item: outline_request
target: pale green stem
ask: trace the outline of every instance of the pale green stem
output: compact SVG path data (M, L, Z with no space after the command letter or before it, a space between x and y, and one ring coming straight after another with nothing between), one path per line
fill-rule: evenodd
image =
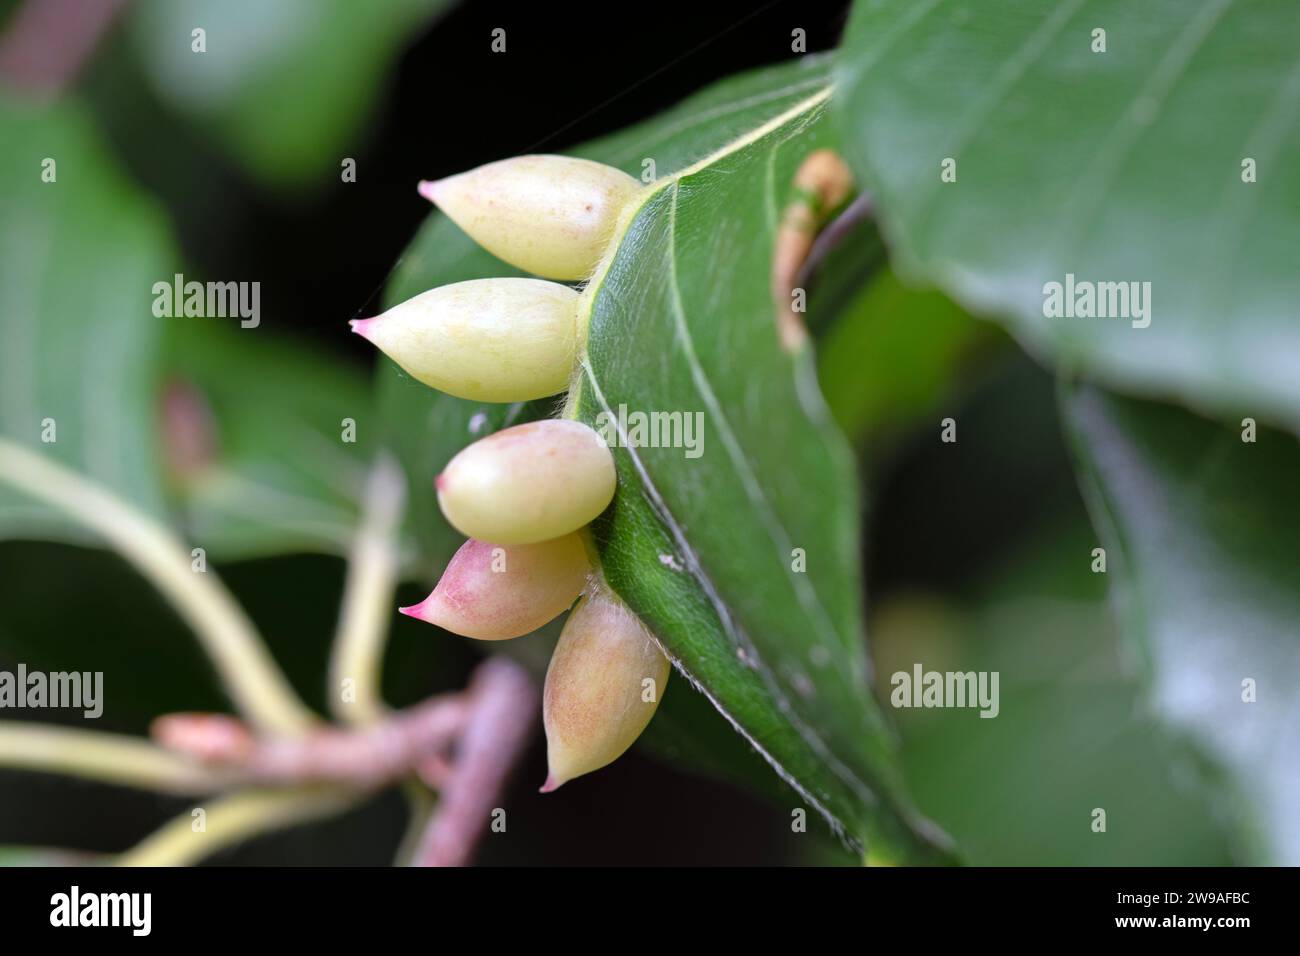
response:
M406 487L400 467L389 454L380 455L369 475L363 497L361 521L350 553L340 616L331 658L328 694L332 711L342 722L359 725L381 719L384 709L381 698L382 659L390 622L399 567L399 534L405 505ZM348 696L344 694L345 681L350 682Z
M192 571L190 551L174 535L155 520L93 482L67 468L8 439L0 438L0 478L33 497L54 506L100 534L161 591L196 634L241 713L264 732L294 734L305 730L315 719L284 678L244 611L212 571Z
M331 787L239 791L196 807L169 822L116 860L120 866L181 866L193 864L211 855L264 833L325 817L349 808L365 796L365 792ZM201 829L195 809L203 809Z
M426 830L438 804L437 796L423 782L410 777L402 784L408 811L408 820L399 846L395 854L393 862L395 866L406 867L415 866L418 853L421 847L423 835Z
M382 659L399 571L399 534L406 501L406 484L400 468L390 455L384 453L376 462L369 477L363 498L361 523L350 553L341 612L331 658L329 695L332 711L340 721L360 726L381 719L385 711L381 696ZM394 861L399 866L411 865L427 822L436 806L436 796L418 780L407 777L402 786L408 809L409 820ZM353 701L345 700L342 693L344 679L352 680Z
M106 783L181 795L204 793L219 789L231 783L229 776L139 738L84 730L7 721L0 723L0 767L71 775Z

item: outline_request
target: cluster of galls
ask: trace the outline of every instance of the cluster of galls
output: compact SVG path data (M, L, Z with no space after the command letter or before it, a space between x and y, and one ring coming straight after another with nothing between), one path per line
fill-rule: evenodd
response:
M574 420L546 420L505 429L464 448L436 479L437 498L448 521L469 539L453 557L434 591L422 603L400 611L455 633L482 640L512 639L531 633L577 603L566 622L547 671L543 704L550 772L543 791L612 762L632 744L653 717L671 666L642 622L602 583L584 527L611 503L617 479L611 452L596 431ZM374 318L354 321L352 326L419 381L449 394L476 401L517 403L557 394L568 387L584 338L580 292L558 282L520 277L465 281L428 291ZM420 190L478 243L506 262L549 279L579 281L589 277L611 242L621 210L641 187L633 177L598 163L557 156L529 156L494 163L448 179L420 184Z

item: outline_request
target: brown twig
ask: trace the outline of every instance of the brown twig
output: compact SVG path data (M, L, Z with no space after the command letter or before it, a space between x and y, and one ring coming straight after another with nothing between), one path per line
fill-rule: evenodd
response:
M520 664L499 656L481 665L469 690L471 700L469 717L460 741L453 770L442 788L440 802L426 829L415 858L416 865L434 867L463 866L470 863L479 842L487 830L511 772L529 742L541 703L536 684Z
M325 726L297 737L258 737L238 719L220 714L170 714L156 720L150 732L161 745L190 755L210 764L236 769L241 782L262 784L347 783L362 787L379 786L425 766L439 752L449 750L462 731L468 716L466 694L438 696L363 729L343 729Z
M362 728L323 726L298 736L260 737L239 719L227 715L182 713L163 716L154 722L150 733L162 745L228 771L238 783L266 785L341 783L364 789L376 788L414 772L441 796L426 827L414 859L418 866L461 866L470 863L500 801L512 769L528 746L540 707L540 696L535 682L522 666L505 657L493 657L479 665L466 691L435 697Z

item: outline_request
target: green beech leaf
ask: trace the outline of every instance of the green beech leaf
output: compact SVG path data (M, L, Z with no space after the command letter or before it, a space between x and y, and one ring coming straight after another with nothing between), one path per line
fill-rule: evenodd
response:
M743 135L655 185L641 201L614 255L591 282L588 345L572 415L623 440L615 452L620 484L613 506L593 527L609 582L657 634L679 668L798 793L801 800L849 839L870 838L883 855L912 853L926 846L925 825L912 815L902 794L889 733L869 689L861 604L862 577L857 530L860 518L852 456L821 398L810 348L789 356L780 347L769 279L780 213L791 200L794 172L810 151L834 145L826 115L827 88L777 112L758 117ZM634 414L671 413L699 423L695 447L636 447Z
M170 239L159 213L122 177L98 141L88 118L74 105L40 108L0 101L0 252L0 433L89 476L138 508L157 515L165 511L154 410L162 322L152 314L153 284L172 275ZM59 513L0 485L0 536L45 538L85 543L86 532ZM54 182L41 178L45 169L53 170Z
M850 162L874 192L896 265L906 277L936 284L967 306L1004 320L1028 349L1125 391L1174 397L1199 409L1245 411L1300 429L1300 326L1292 319L1300 293L1292 256L1300 241L1300 132L1293 121L1300 90L1295 38L1300 34L1300 6L1286 0L1234 4L1227 0L1070 0L1032 5L1014 0L875 0L858 4L837 66L837 116ZM1069 275L1090 282L1150 282L1150 326L1137 329L1125 318L1046 318L1044 287ZM956 181L941 182L941 162L955 159ZM1105 29L1105 52L1094 52L1097 28ZM1252 160L1255 182L1243 182L1245 161Z
M1292 434L1260 429L1254 442L1243 441L1243 427L1212 422L1176 408L1112 396L1090 386L1064 391L1063 408L1076 447L1084 492L1107 554L1107 572L1119 604L1120 619L1148 681L1151 700L1159 715L1199 740L1236 778L1238 799L1250 807L1259 832L1256 856L1284 866L1300 864L1300 827L1295 818L1296 775L1300 762L1300 711L1295 706L1295 689L1300 680L1300 649L1294 624L1300 617L1300 568L1295 547L1300 538L1300 507L1295 496L1295 476L1300 473L1300 443Z

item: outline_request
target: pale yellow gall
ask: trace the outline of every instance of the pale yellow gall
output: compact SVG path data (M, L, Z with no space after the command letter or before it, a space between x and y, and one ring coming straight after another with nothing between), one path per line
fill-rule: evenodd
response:
M433 202L479 244L503 260L526 271L552 279L572 281L588 278L612 239L622 208L641 187L639 181L615 168L588 160L554 155L532 155L497 161L445 179L418 184L421 195Z
M566 390L576 357L575 327L579 295L567 286L537 279L501 278L466 281L429 290L375 317L351 322L353 330L369 340L417 380L448 394L477 401L496 402L528 401Z

